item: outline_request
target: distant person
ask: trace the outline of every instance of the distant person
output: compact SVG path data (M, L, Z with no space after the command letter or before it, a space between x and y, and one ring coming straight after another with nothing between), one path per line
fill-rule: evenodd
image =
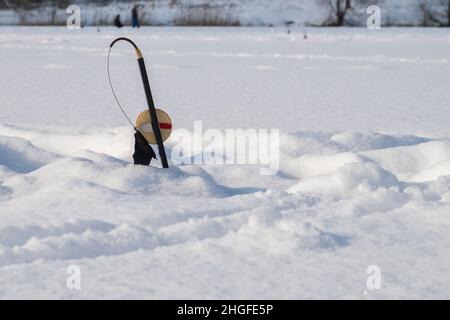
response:
M122 28L123 26L123 25L120 18L120 14L119 14L115 17L114 21L114 25L118 28Z
M131 13L132 17L132 27L135 28L140 28L139 20L138 15L138 7L136 4L133 8Z

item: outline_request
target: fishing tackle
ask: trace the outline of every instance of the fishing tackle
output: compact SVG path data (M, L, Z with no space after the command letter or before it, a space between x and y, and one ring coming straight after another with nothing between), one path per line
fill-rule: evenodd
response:
M155 155L149 144L157 144L161 161L163 168L169 168L163 141L167 139L170 134L172 128L172 124L170 118L164 111L155 108L154 102L149 82L146 68L143 56L141 51L133 41L125 37L121 37L116 39L110 44L107 61L107 70L110 87L117 104L123 114L136 131L135 138L136 138L135 153L133 156L136 164L141 164L148 165L151 159ZM110 57L113 46L120 41L125 41L131 44L135 50L147 101L148 109L141 113L138 118L135 126L127 115L119 101L113 88L110 73ZM145 146L145 140L149 149Z

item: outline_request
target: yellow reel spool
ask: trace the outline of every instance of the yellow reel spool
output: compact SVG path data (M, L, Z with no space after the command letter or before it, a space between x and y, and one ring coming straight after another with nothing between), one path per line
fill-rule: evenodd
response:
M136 121L136 127L145 137L149 144L156 144L157 142L153 130L149 110L144 110L146 111L141 112L138 117ZM162 138L163 141L166 141L169 137L171 133L172 129L172 121L167 113L160 109L156 109L156 112L158 120Z

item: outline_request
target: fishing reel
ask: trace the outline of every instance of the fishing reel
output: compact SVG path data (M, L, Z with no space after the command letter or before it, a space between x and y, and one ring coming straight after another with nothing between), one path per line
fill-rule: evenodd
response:
M149 110L145 110L140 113L137 119L135 124L135 128L145 137L149 144L157 144L157 139L152 126L152 121ZM172 122L168 114L164 111L160 109L156 109L156 113L162 140L163 142L167 140L171 134L172 128Z

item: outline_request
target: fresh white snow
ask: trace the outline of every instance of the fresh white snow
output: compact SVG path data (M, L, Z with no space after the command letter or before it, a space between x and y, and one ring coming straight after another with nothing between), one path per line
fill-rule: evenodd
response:
M0 298L225 298L348 298L352 299L421 298L450 298L450 92L450 31L443 29L385 29L375 32L362 29L307 29L308 41L298 28L288 36L283 28L154 28L130 29L90 28L75 32L64 28L0 28L0 252ZM179 165L163 171L157 162L150 168L131 165L134 133L118 109L109 90L106 73L106 52L111 39L123 35L132 37L144 51L156 104L169 113L176 129L193 130L194 121L203 121L203 128L232 129L280 129L280 170L273 176L260 175L261 165ZM118 97L133 120L145 107L145 98L132 48L122 43L112 50L111 71ZM367 289L367 267L375 264L381 269L382 287L378 290ZM69 265L81 267L81 290L69 290L66 285ZM176 142L170 139L166 143L169 155Z

